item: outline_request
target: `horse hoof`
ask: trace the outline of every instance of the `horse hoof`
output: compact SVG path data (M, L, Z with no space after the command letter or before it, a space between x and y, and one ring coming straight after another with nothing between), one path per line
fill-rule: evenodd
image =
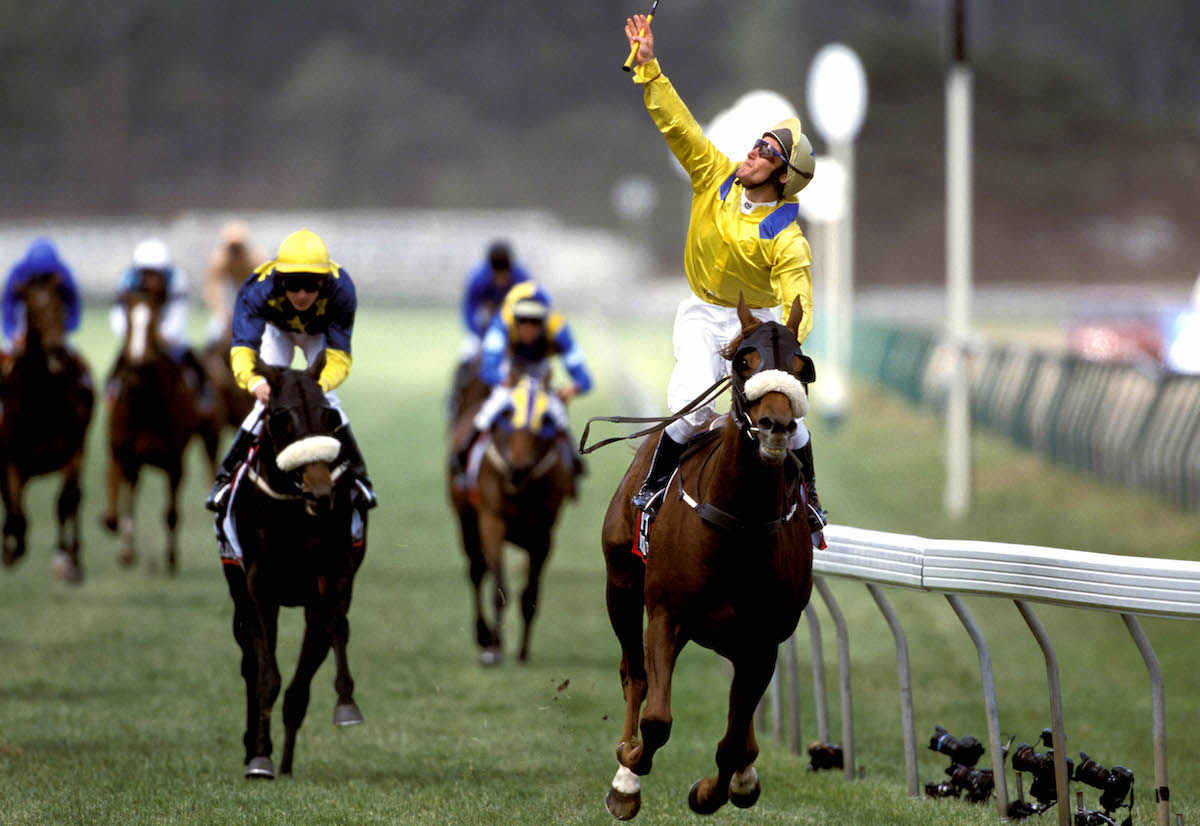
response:
M613 818L622 821L632 820L640 812L641 800L640 792L630 794L621 792L614 788L610 788L605 800L606 809Z
M121 549L118 555L118 562L125 567L130 567L136 562L137 556L136 550L133 548L127 547Z
M116 533L118 529L118 519L114 516L107 516L102 518L101 522L104 529L110 533Z
M364 722L364 718L360 710L357 705L351 702L336 705L333 714L333 724L336 726L348 726L360 724Z
M745 809L753 807L757 802L761 793L761 785L757 783L749 793L736 793L731 790L730 795L730 802L737 807Z
M689 790L688 799L689 806L695 814L706 815L715 813L723 804L724 800L719 800L717 796L713 795L708 802L702 804L699 798L699 788L704 781L703 777L702 779L696 781Z
M499 647L491 646L482 650L480 654L480 661L482 665L487 666L499 665L503 659L503 655Z
M52 562L54 572L56 576L65 582L73 584L78 584L82 582L83 578L83 573L81 567L65 552L60 550L55 553Z
M264 779L273 780L275 777L275 771L273 762L270 757L262 756L253 757L246 766L244 774L247 779Z

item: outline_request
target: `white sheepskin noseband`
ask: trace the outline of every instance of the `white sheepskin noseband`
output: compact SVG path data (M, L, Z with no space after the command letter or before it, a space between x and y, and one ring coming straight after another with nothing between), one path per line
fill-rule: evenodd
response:
M810 409L802 382L794 376L784 371L776 369L768 369L755 374L745 381L743 390L747 399L754 402L769 392L781 392L790 400L793 415L797 418L804 418Z
M278 453L276 460L277 466L284 471L291 471L313 462L333 462L340 452L341 444L338 439L330 436L318 435L304 438L292 443Z

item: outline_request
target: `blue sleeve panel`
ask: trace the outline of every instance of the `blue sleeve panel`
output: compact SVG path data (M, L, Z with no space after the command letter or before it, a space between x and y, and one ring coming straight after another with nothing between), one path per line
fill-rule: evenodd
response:
M564 324L557 332L554 338L554 344L561 356L564 366L580 393L586 393L592 388L593 380L586 364L582 350L576 344L568 326Z
M481 351L480 377L483 382L493 387L501 383L504 377L502 370L508 347L509 331L501 316L496 314L483 337Z

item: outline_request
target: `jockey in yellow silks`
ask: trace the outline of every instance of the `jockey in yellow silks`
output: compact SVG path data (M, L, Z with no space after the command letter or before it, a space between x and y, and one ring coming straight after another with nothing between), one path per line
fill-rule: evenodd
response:
M759 320L772 320L774 307L790 308L798 296L804 315L796 336L802 344L812 328L811 249L798 224L797 194L811 179L816 165L812 148L797 119L791 117L762 134L741 163L729 159L705 135L661 69L654 53L654 36L644 14L626 20L625 33L631 49L637 44L632 80L643 87L645 107L691 180L692 200L683 264L692 293L678 305L673 328L673 345L676 362L669 381L667 399L670 411L680 410L726 373L729 366L718 352L742 330L735 311L740 293ZM663 432L645 483L632 502L644 510L669 480L688 441L715 412L711 403L670 424ZM810 433L801 421L790 445L803 469L810 502L809 524L815 532L826 523L815 492Z
M240 287L234 307L231 365L237 384L255 396L256 404L242 425L221 467L206 505L219 513L227 500L232 477L254 444L270 390L265 378L255 372L256 357L270 365L288 367L298 346L310 365L324 351L325 365L317 380L331 407L338 411L342 422L334 434L341 442L354 481L359 506L374 507L375 499L361 454L335 390L349 375L351 364L351 339L357 303L355 287L347 272L331 260L324 242L315 233L303 228L286 237L281 244L276 258L259 266Z

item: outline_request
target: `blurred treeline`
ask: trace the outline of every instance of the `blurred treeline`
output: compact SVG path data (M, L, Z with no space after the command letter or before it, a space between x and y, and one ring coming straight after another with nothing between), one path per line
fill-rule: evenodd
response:
M614 181L627 174L645 175L659 185L660 207L650 224L665 269L675 268L683 234L685 193L627 75L617 69L627 49L620 29L627 14L648 10L649 0L579 2L447 0L431 3L361 0L239 3L232 0L111 0L103 4L1 0L0 176L4 215L167 213L186 208L253 209L358 206L551 208L573 222L617 227L609 196ZM1200 268L1199 207L1200 3L1180 0L967 0L976 83L978 268L981 279L1183 277ZM839 40L857 48L868 70L871 102L858 150L859 266L863 283L941 279L943 80L949 0L662 0L655 26L662 63L698 119L704 123L749 88L773 88L803 107L805 77L813 53L826 42Z

